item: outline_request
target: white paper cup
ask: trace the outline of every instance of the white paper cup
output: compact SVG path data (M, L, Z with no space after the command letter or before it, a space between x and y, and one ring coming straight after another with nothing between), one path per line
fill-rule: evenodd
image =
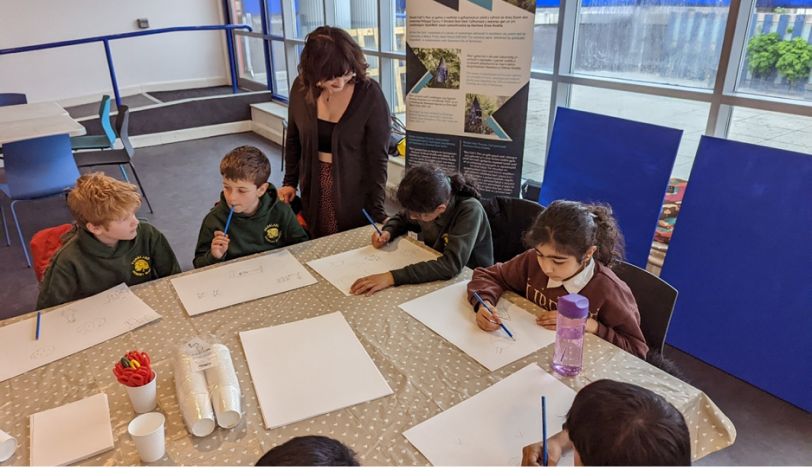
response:
M165 428L165 419L164 415L158 412L151 412L137 417L131 421L128 427L128 431L134 442L140 458L146 463L155 462L162 458L165 453L165 440L164 436Z
M9 459L15 452L17 447L17 443L16 439L4 431L0 430L0 462L3 462Z
M239 389L229 386L216 388L212 394L212 400L216 415L217 423L223 428L230 429L237 425L241 419L240 406L241 408L241 393Z
M157 375L155 371L153 371L153 377L151 382L146 385L138 387L133 387L125 386L129 395L131 402L136 413L146 413L151 411L157 406Z

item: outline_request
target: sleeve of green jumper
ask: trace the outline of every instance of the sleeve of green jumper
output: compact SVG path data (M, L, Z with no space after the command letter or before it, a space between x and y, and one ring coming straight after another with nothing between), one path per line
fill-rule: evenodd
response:
M448 241L445 246L443 255L435 260L410 265L398 270L391 271L396 286L407 284L413 284L429 282L437 280L448 280L459 274L468 262L476 242L482 223L487 221L484 210L480 209L471 209L463 207L459 213L455 224L447 231Z
M37 302L36 309L41 310L73 301L78 289L77 279L77 275L71 271L71 268L66 268L52 263L47 270L41 286Z
M295 214L290 206L280 202L280 208L282 208L283 217L282 224L284 230L283 233L283 237L285 240L285 246L292 245L307 241L310 239L304 229L299 222Z
M202 223L195 251L195 256L193 261L193 265L195 268L199 268L225 261L228 256L227 251L220 260L216 258L211 254L211 243L214 237L214 229L208 226L206 222L208 215Z
M398 213L398 214L390 218L381 230L389 232L392 239L397 238L405 234L409 231L420 232L421 228L418 224L409 222L407 216L403 213Z
M174 252L166 237L160 232L156 230L157 235L152 246L153 266L158 278L161 278L180 273L181 269Z

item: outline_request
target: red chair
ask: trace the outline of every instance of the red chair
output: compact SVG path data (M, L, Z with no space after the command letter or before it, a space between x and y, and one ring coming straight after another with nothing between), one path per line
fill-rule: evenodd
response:
M33 266L37 277L38 283L42 281L46 270L54 253L62 246L61 237L72 228L72 224L65 224L59 226L46 229L40 231L35 234L30 242L30 246L33 258Z

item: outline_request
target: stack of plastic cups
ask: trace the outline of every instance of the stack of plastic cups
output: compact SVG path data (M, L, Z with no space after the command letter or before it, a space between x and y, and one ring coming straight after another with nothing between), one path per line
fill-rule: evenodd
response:
M217 344L211 346L215 356L213 365L205 370L217 422L222 428L231 428L237 425L241 419L241 391L229 350L225 345Z
M194 435L200 437L207 436L213 432L216 426L214 413L208 388L206 377L203 371L192 371L190 357L179 349L175 356L174 370L177 396L182 416L189 432Z

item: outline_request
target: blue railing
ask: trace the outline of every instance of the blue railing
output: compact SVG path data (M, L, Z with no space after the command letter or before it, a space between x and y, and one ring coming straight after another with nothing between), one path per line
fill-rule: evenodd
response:
M0 55L5 55L70 46L103 41L105 50L108 66L117 106L121 106L121 100L109 42L113 40L172 32L189 31L224 30L226 34L228 52L232 86L233 93L237 94L237 77L233 47L233 39L231 30L238 29L245 29L253 31L249 25L216 25L212 26L198 26L176 27L142 31L80 39L13 48L0 49Z

